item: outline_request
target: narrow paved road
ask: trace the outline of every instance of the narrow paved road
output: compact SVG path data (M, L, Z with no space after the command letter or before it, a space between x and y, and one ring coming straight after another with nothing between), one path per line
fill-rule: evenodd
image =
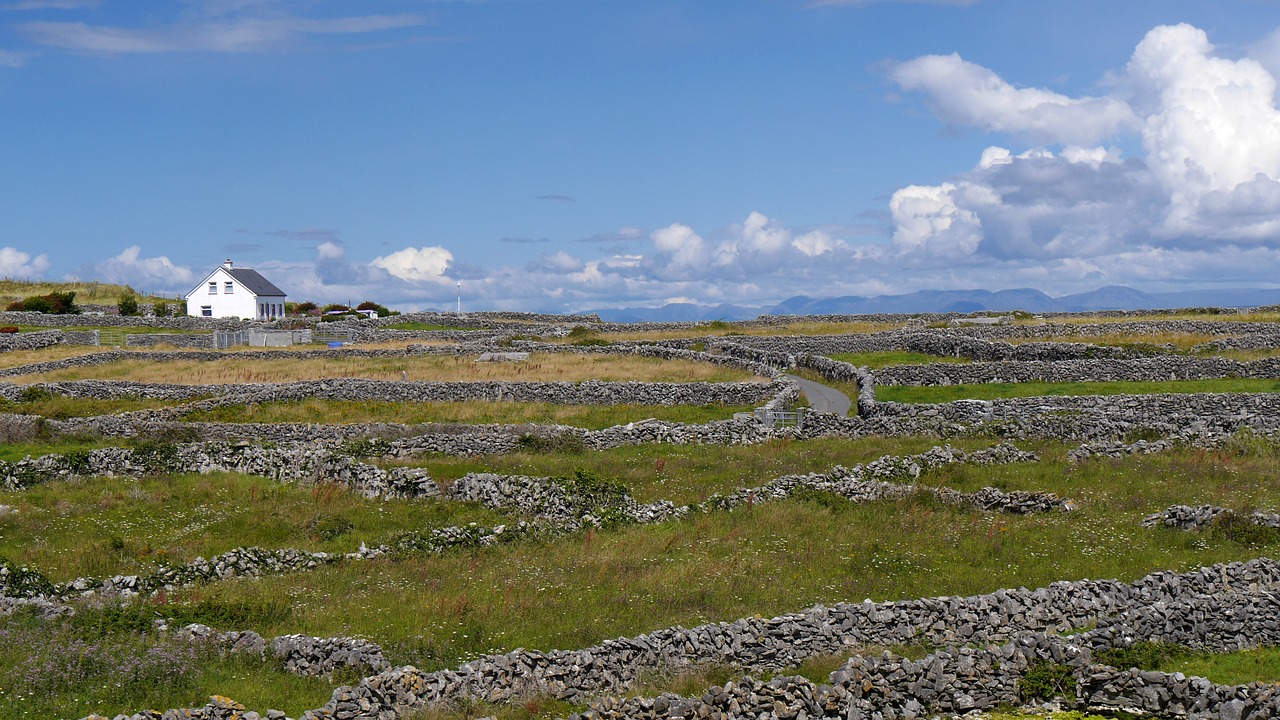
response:
M844 416L848 414L852 404L851 399L846 395L828 386L792 375L786 375L788 379L799 385L803 393L808 400L812 409L817 412L834 413Z

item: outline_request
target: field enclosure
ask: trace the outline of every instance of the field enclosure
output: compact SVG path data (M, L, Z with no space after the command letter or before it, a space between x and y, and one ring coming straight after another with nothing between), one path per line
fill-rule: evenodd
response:
M465 352L411 351L370 340L350 350L282 354L131 352L81 366L71 345L0 354L3 450L0 454L0 717L80 717L172 708L278 710L290 717L500 718L629 717L640 706L612 698L643 696L653 718L706 709L728 717L777 688L783 709L833 717L917 707L946 715L967 708L1006 712L1057 696L1066 706L1098 711L1132 682L1161 683L1152 698L1200 693L1210 703L1232 702L1222 683L1280 682L1280 661L1263 619L1279 582L1280 520L1278 387L1266 354L1280 346L1273 316L1116 318L1072 336L1061 325L1091 326L1089 318L1052 318L1052 325L953 327L946 318L830 318L792 323L601 327L526 340L411 318L386 332L475 333ZM798 372L860 396L855 416L812 413L797 425L770 425L769 412L802 402L781 373ZM928 694L908 683L883 698L860 691L917 669L941 671L952 689ZM1254 620L1197 632L1173 612ZM493 351L532 350L527 363L474 363L482 344ZM1118 649L1107 631L1116 626L1148 645ZM1009 657L996 669L980 653L1005 643ZM1177 671L1203 673L1212 683L1180 686ZM1142 338L1195 337L1155 351ZM1267 712L1270 690L1256 690L1249 711ZM1063 637L1092 655L1062 655ZM520 322L520 336L554 322Z

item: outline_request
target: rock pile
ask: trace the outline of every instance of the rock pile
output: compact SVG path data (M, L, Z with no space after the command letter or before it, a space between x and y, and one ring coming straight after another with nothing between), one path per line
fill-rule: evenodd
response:
M1160 512L1145 516L1141 523L1142 527L1168 527L1181 530L1200 530L1224 519L1237 517L1237 513L1227 508L1210 505L1191 506L1183 505L1174 505ZM1250 524L1263 527L1280 528L1280 513L1261 510L1256 510L1243 518Z

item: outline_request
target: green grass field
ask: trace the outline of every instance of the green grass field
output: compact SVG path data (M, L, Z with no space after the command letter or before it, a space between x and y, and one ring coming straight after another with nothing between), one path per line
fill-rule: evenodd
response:
M1004 587L1039 587L1060 579L1114 577L1131 580L1158 569L1180 569L1280 552L1280 537L1254 537L1246 545L1223 535L1140 528L1140 517L1175 503L1209 502L1235 508L1280 507L1280 487L1274 486L1275 447L1242 443L1239 448L1214 452L1179 450L1158 455L1067 464L1063 445L1038 444L1040 463L989 467L954 466L925 474L921 482L968 490L983 486L1057 491L1076 500L1081 508L1066 514L1019 516L986 513L918 498L857 505L835 498L778 501L655 525L589 532L548 541L535 539L435 556L411 554L331 566L307 573L223 581L170 594L145 606L147 613L186 618L211 616L263 633L360 634L380 642L394 662L430 669L454 666L478 654L515 648L577 648L662 627L789 612L817 603L976 594ZM0 551L62 577L94 569L105 573L248 543L350 550L404 528L495 519L490 512L446 503L391 503L363 500L332 489L322 493L238 476L222 475L51 483L19 493L0 493L0 502L20 509L0 524ZM652 446L589 454L536 454L469 459L425 458L418 462L445 480L473 467L541 474L577 467L621 479L640 498L670 497L680 502L767 480L776 473L824 469L832 461L851 465L885 452L916 453L933 441L915 440L793 442L758 448L680 448ZM218 677L220 693L237 698L264 697L290 713L318 705L314 691L272 679L271 673L230 669L215 659L201 659L201 677ZM25 683L13 669L0 684L24 698L21 705L66 714L176 704L173 696L141 687L129 707L86 704L73 693ZM203 704L202 679L185 692L185 704ZM0 632L14 634L22 618L0 619ZM22 718L13 705L0 698L0 714ZM525 708L501 708L500 717L520 717ZM550 702L540 709L552 715L565 709ZM6 667L26 666L16 657Z
M1055 492L1076 502L1075 511L1025 517L944 504L931 494L860 504L817 492L644 526L622 525L556 537L538 533L484 548L464 548L437 554L401 550L370 561L346 560L308 572L216 581L118 605L90 599L71 618L39 619L25 612L0 617L0 718L81 717L203 705L212 693L231 697L256 710L281 709L293 716L324 704L335 686L359 680L351 673L322 681L288 675L276 661L228 657L153 632L155 619L263 634L361 635L381 644L390 661L430 670L457 666L481 654L516 649L572 649L672 626L782 614L812 605L974 594L1083 578L1135 579L1157 570L1183 571L1218 562L1280 555L1280 530L1239 534L1220 526L1197 532L1141 528L1142 517L1177 503L1280 510L1280 443L1243 435L1217 451L1181 448L1150 455L1069 463L1070 444L1042 441L1017 443L1040 454L1039 462L991 466L954 465L923 473L918 483L970 492L982 487ZM231 473L56 480L0 496L0 563L29 566L53 580L141 573L246 546L343 553L446 526L513 524L530 517L445 500L369 500L333 484L292 485ZM943 441L930 437L773 441L755 446L638 445L591 453L571 444L528 444L522 452L468 457L437 455L365 459L384 467L421 467L444 486L472 471L567 477L581 472L619 483L639 502L695 503L778 478L921 452ZM189 383L356 377L581 381L598 377L671 381L750 379L742 371L640 358L547 355L522 365L488 365L452 357L281 361L276 364L126 362L84 371L84 376ZM230 406L186 415L187 421L240 422L559 423L594 429L645 418L704 423L749 407L565 407L531 403L411 403L309 401ZM936 387L877 387L878 400L938 402L969 398L1171 392L1280 392L1280 380L1222 380L1154 383L1034 383ZM1280 681L1280 650L1268 649L1214 656L1190 652L1153 655L1142 667L1204 675L1219 682ZM39 426L0 422L0 460L183 438L56 438ZM505 720L560 718L581 708L535 696L509 705L470 704L419 711L416 720L461 720L492 714ZM54 419L169 406L142 400L83 400L33 395L0 409ZM743 673L714 665L675 675L648 674L635 694L696 694ZM837 355L836 359L871 367L947 360L908 352ZM823 657L780 672L822 681L845 657ZM794 334L877 330L865 323L797 324L784 330ZM950 438L964 451L991 446L990 437ZM723 323L698 330L702 336L748 329ZM0 358L0 364L67 351L55 349ZM933 647L891 647L892 652L920 658ZM1087 720L1085 713L1059 712L1051 720ZM1002 720L1028 716L1012 710L990 716Z

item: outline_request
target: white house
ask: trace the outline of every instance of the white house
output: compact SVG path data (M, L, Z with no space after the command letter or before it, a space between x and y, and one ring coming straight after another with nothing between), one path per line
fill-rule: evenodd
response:
M254 270L249 268L235 268L229 258L224 264L213 271L199 284L185 295L188 315L196 317L237 318L267 320L283 317L285 313L286 293Z

